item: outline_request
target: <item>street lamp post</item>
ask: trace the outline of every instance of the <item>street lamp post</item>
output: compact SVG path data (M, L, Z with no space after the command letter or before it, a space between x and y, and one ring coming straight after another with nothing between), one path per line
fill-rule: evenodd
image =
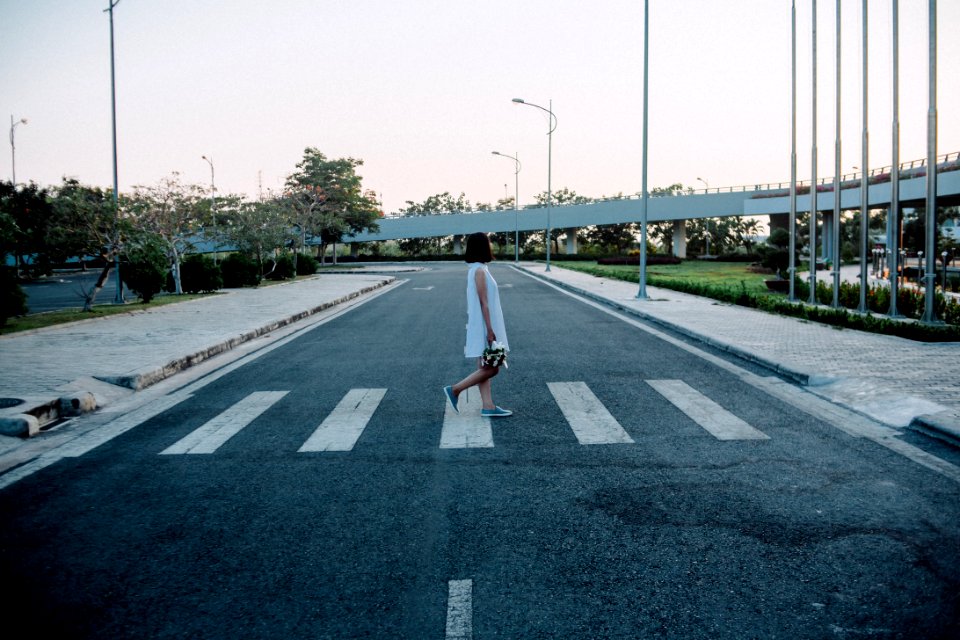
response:
M647 300L646 284L647 268L647 234L649 195L647 182L648 174L648 128L649 50L649 0L644 0L643 47L643 75L642 104L643 114L642 119L641 164L641 207L640 224L641 230L638 277L639 283L636 299L641 300Z
M213 226L214 248L214 255L213 259L216 266L217 262L217 250L218 246L217 227L215 204L215 193L214 170L214 166L211 158L204 155L201 157L210 165L211 173L211 184L210 201Z
M833 187L834 205L830 236L831 242L831 255L833 288L832 293L832 308L836 309L840 308L841 256L840 246L841 220L842 213L841 200L841 97L842 90L841 79L841 0L836 0L836 71L835 75L836 85L836 105L835 114L836 118L835 159L834 183Z
M935 299L935 257L937 229L936 221L937 177L936 155L937 137L937 7L936 0L928 0L928 78L929 104L928 111L926 179L926 222L925 245L927 252L928 271L926 278L924 310L921 321L928 324L943 324L937 317Z
M795 281L796 267L796 225L797 203L797 54L796 9L795 0L791 4L791 28L792 42L791 53L792 65L791 88L791 155L790 159L791 171L789 221L789 247L788 272L789 281L788 298L791 303L796 301Z
M114 266L116 277L116 294L114 302L118 304L124 304L122 277L120 273L119 248L119 206L118 191L117 148L116 106L115 73L114 33L113 20L113 10L120 0L109 0L109 8L103 11L109 12L110 39L111 74L112 133L113 169L113 202L115 214L114 247Z
M16 183L15 166L15 137L14 133L16 126L23 124L27 124L28 122L26 118L21 118L15 121L14 117L11 113L11 124L9 133L9 137L11 148L11 156L12 160L11 164L12 176L12 183L15 187Z
M550 272L551 223L550 223L552 204L552 134L556 127L557 123L557 119L552 110L552 98L550 101L547 108L531 103L527 102L520 98L513 98L513 102L537 108L548 113L550 117L548 133L548 184L547 207L546 251L546 271Z
M518 213L518 202L519 198L518 183L518 175L522 166L517 156L512 156L495 151L491 154L511 159L515 162L515 200L514 204L515 216L515 263L519 263L519 236Z

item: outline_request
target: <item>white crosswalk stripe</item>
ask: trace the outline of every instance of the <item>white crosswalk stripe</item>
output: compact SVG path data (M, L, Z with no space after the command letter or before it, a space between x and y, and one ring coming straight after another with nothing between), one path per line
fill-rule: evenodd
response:
M388 389L351 389L335 408L300 448L298 452L341 451L348 451L352 450L386 393Z
M634 440L584 382L547 382L549 390L580 445L635 444ZM301 446L297 452L352 451L387 393L387 389L360 389L350 390ZM648 384L672 404L719 440L766 440L768 436L751 426L681 380L646 380ZM254 392L163 451L166 455L212 453L286 395L287 391ZM494 448L492 420L479 415L482 404L478 391L474 389L460 396L459 414L446 404L439 447L443 449Z
M634 442L623 428L584 382L548 382L548 387L581 445L604 444L628 444Z
M471 640L473 636L472 627L473 610L472 601L472 592L473 582L469 579L463 580L451 580L448 584L448 601L445 640Z
M469 395L465 393L461 394L458 401L459 415L454 411L447 402L441 435L440 448L445 449L472 448L488 448L494 446L491 418L480 417L482 402L476 389L471 389Z
M269 391L267 392L254 392L166 449L160 454L205 454L214 453L217 449L286 395L288 391Z
M647 380L648 384L689 417L719 440L755 440L770 439L767 435L751 426L681 380Z

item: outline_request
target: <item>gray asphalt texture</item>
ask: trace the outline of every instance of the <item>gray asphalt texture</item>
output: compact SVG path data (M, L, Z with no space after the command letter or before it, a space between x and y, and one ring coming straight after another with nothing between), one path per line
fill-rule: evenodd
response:
M494 449L438 449L445 404L440 388L464 376L474 365L462 357L465 311L463 266L439 266L408 276L409 282L212 381L184 402L80 457L65 459L0 491L0 574L15 591L2 600L4 620L24 621L33 633L68 638L443 638L448 580L473 579L473 638L956 638L960 632L960 507L958 484L863 438L856 438L759 390L714 364L556 291L505 265L495 265L511 343L510 367L493 380L495 400L516 415L494 423ZM637 444L580 446L545 385L561 381L584 381L630 434ZM297 449L350 388L387 388L387 395L351 452L297 453ZM770 440L719 442L644 383L652 379L680 379L769 436ZM290 393L211 455L157 454L255 390ZM929 451L959 464L956 450L929 442ZM770 375L763 367L737 362L754 373Z

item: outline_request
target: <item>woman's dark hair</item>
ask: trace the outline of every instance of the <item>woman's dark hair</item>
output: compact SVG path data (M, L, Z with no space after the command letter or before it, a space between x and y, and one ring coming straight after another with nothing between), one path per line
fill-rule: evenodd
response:
M465 262L470 263L487 263L493 261L493 256L491 243L487 234L479 232L468 235Z

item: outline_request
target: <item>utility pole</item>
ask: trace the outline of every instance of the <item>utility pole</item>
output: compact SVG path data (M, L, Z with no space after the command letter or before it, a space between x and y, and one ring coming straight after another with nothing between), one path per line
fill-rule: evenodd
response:
M109 12L110 36L111 74L112 135L113 165L113 201L115 216L114 243L114 266L116 281L116 290L115 303L124 304L123 285L120 271L119 250L120 241L119 218L118 182L117 157L116 95L115 84L115 67L113 9L121 0L109 0L109 7L105 12Z
M936 16L936 0L929 0L929 96L926 177L926 236L925 241L926 255L926 269L925 306L922 321L929 324L940 324L936 316L935 294L936 225L936 196L937 174L936 156L937 144L937 92L936 37L937 33ZM946 274L946 255L944 255L944 271Z

